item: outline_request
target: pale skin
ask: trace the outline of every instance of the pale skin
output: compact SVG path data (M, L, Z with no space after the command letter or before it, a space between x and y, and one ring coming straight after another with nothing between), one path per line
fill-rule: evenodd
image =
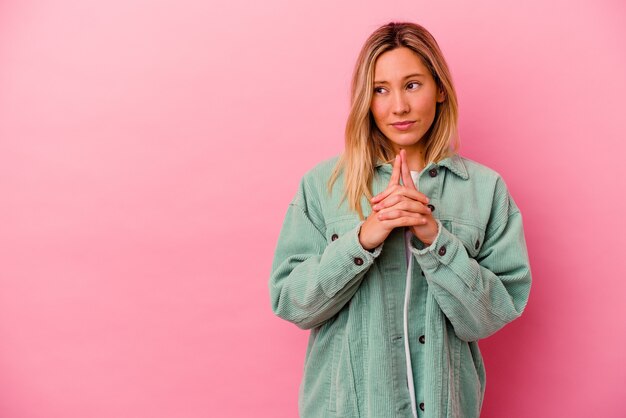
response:
M424 139L434 120L437 103L445 100L445 93L438 87L432 75L417 54L408 48L402 47L381 54L375 64L374 93L370 107L371 112L377 126L397 152L391 177L386 189L371 199L373 211L363 224L359 234L359 240L363 248L370 250L381 244L395 227L409 227L412 233L427 246L433 242L438 232L438 226L427 205L429 201L428 197L418 191L411 177L410 170L422 171L424 164ZM414 122L408 130L400 130L394 127L393 123L409 120Z
M370 250L381 244L395 227L409 227L414 235L428 247L438 234L438 226L428 207L429 197L418 191L412 179L406 159L406 151L402 149L395 159L392 174L386 189L371 199L373 211L367 218L360 229L359 240L363 248ZM400 184L401 177L404 185Z

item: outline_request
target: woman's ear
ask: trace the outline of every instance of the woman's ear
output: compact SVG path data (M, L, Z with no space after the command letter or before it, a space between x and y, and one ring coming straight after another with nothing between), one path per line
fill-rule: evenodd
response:
M437 102L439 102L440 103L445 101L446 97L445 91L441 88L439 88L438 91Z

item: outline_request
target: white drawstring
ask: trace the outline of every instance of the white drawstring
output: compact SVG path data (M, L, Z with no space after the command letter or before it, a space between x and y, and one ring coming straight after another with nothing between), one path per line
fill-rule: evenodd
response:
M408 329L408 308L411 290L411 282L413 261L413 257L411 253L408 249L412 233L409 227L405 232L405 248L407 251L407 261L408 263L405 289L404 312L403 318L404 320L404 338L407 372L408 387L411 401L411 406L414 418L417 418L417 411L415 395L412 369L410 353Z

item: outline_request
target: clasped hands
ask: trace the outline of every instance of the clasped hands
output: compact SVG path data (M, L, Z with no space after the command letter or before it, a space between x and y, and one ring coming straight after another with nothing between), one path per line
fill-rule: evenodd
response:
M406 158L406 152L403 148L396 156L391 177L386 189L371 199L372 208L373 210L362 225L359 234L359 240L364 249L370 250L381 244L395 227L409 227L412 233L428 247L437 236L438 230L437 223L428 206L429 198L417 189L412 179ZM400 184L400 177L404 184Z

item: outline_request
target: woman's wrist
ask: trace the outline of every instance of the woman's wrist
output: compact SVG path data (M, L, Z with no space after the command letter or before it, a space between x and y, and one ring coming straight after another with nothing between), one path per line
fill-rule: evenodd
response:
M372 253L374 252L377 246L378 245L371 245L371 243L365 242L362 237L363 231L363 226L359 229L358 238L359 244L360 244L362 248Z

